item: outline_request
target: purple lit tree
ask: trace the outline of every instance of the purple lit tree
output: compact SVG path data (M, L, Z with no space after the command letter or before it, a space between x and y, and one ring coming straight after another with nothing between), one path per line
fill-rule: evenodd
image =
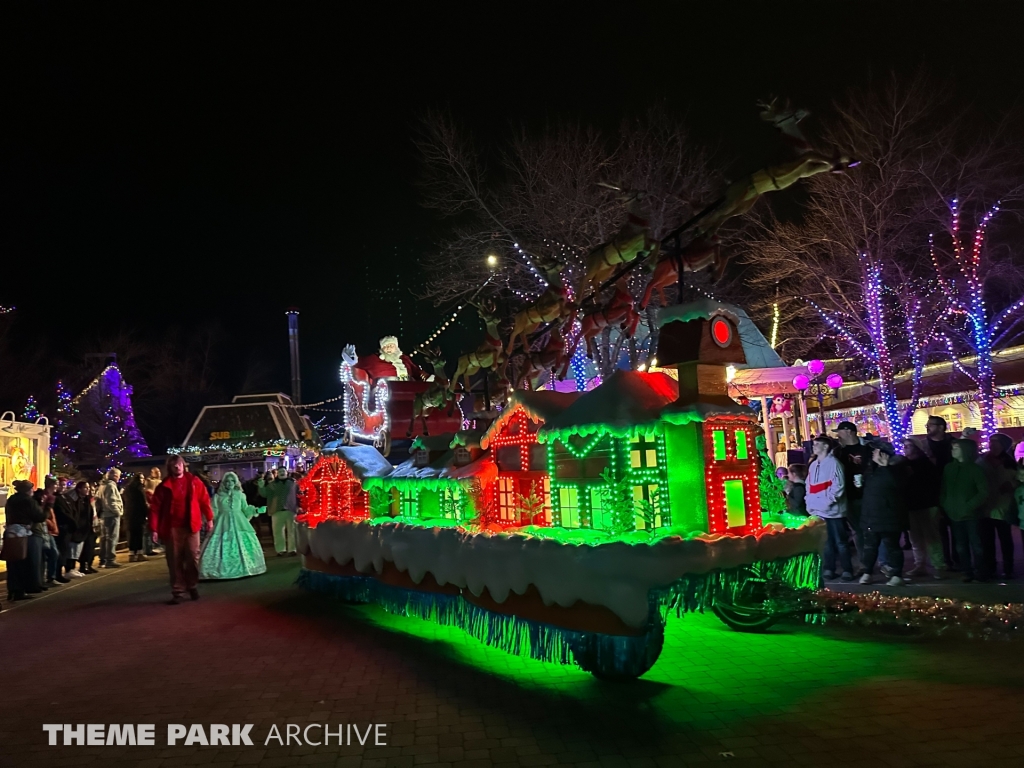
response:
M982 445L986 445L989 437L997 430L995 407L997 392L992 361L994 351L1022 332L1020 324L1024 319L1024 296L1008 302L1001 311L992 312L986 300L986 292L992 297L997 282L1014 275L1017 268L1007 263L998 263L986 257L987 226L1000 208L998 202L987 211L976 228L970 249L964 245L960 230L961 212L958 199L953 199L950 206L951 217L950 234L952 252L943 262L935 246L934 236L930 238L932 259L942 287L950 302L945 324L950 335L946 339L951 358L956 361L960 345L975 355L975 367L970 369L955 361L954 365L975 382L981 426ZM952 273L951 277L945 277L944 272Z
M901 453L904 441L910 430L912 418L920 403L924 367L931 353L939 347L941 335L936 329L940 320L948 311L948 301L934 283L912 279L894 280L891 274L888 279L883 277L882 265L867 254L861 254L861 295L856 303L863 310L858 314L820 307L816 302L810 302L826 325L832 337L865 364L866 372L878 377L878 389L894 447ZM896 390L897 385L909 376L911 384L909 396L901 407Z
M68 416L64 430L75 463L106 469L117 465L126 459L151 455L135 421L131 400L132 388L125 381L117 365L110 365L70 402L71 412Z

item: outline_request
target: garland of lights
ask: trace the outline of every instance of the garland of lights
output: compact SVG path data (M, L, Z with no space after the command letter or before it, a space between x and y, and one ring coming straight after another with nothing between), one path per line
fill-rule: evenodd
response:
M303 440L289 443L285 443L278 439L262 441L236 441L232 442L226 441L213 442L205 445L174 446L167 449L167 454L187 454L192 455L214 453L238 453L253 450L274 450L283 451L290 447L299 449L303 451L311 451L316 450L320 447L314 443Z

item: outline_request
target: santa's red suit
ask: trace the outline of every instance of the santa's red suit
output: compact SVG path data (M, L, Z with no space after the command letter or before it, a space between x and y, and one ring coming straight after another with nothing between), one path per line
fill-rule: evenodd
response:
M358 357L358 362L354 367L365 371L371 379L375 380L383 378L394 378L402 376L395 365L377 354ZM426 381L427 377L419 367L408 356L403 354L400 358L406 370L407 381Z

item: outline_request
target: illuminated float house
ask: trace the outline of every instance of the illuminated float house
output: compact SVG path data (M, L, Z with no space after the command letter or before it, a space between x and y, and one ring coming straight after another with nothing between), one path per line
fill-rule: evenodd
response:
M539 429L539 440L547 445L553 525L618 533L669 526L691 532L746 534L761 529L757 458L754 440L759 429L754 412L728 397L726 367L746 363L736 314L718 302L702 301L663 310L657 357L662 368L676 368L677 378L662 372L617 371L597 388L580 396L572 405L550 419Z
M362 484L370 477L383 477L395 469L373 446L342 446L321 457L305 477L299 481L298 486L303 513L296 519L313 527L329 520L358 521L368 518L370 514L368 495Z
M363 486L369 493L371 516L426 520L447 521L453 525L479 519L485 512L488 492L496 477L495 465L479 446L479 433L461 432L456 434L422 436L415 438L410 448L410 459L397 466L387 475L365 479Z
M747 363L738 328L740 319L727 306L707 299L661 310L658 319L660 328L657 356L660 367L675 367L678 373L678 398L661 412L668 465L667 480L675 524L712 533L753 533L761 528L758 460L754 440L760 428L753 410L737 404L728 396L726 367Z
M539 432L539 439L546 444L552 497L553 524L567 528L588 528L617 533L669 524L669 489L663 425L659 422L661 411L677 399L677 384L666 374L619 370L613 373L603 384L582 395L566 410L546 422ZM646 520L630 513L644 501L656 504L660 510L656 520Z
M499 528L516 527L522 525L550 525L552 521L550 479L548 473L547 447L537 442L538 431L543 424L561 413L581 396L576 392L542 391L516 391L506 407L481 437L480 446L490 452L497 471L497 478L488 501L486 523Z

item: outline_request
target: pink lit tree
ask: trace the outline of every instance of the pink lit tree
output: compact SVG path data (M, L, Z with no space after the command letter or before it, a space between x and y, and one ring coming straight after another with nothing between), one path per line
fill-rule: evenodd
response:
M950 230L951 252L943 259L936 248L934 236L930 238L932 260L942 288L950 301L946 319L946 327L949 334L945 338L951 359L957 360L958 346L968 350L976 357L973 369L956 362L955 366L976 384L983 446L997 429L995 410L997 391L993 366L993 353L1022 332L1021 323L1024 319L1024 296L1010 301L999 312L993 312L986 297L996 294L996 283L1013 276L1017 270L1011 265L994 261L986 255L987 227L999 209L998 202L986 212L977 226L969 248L965 246L960 229L961 210L957 199L953 199L950 206Z

